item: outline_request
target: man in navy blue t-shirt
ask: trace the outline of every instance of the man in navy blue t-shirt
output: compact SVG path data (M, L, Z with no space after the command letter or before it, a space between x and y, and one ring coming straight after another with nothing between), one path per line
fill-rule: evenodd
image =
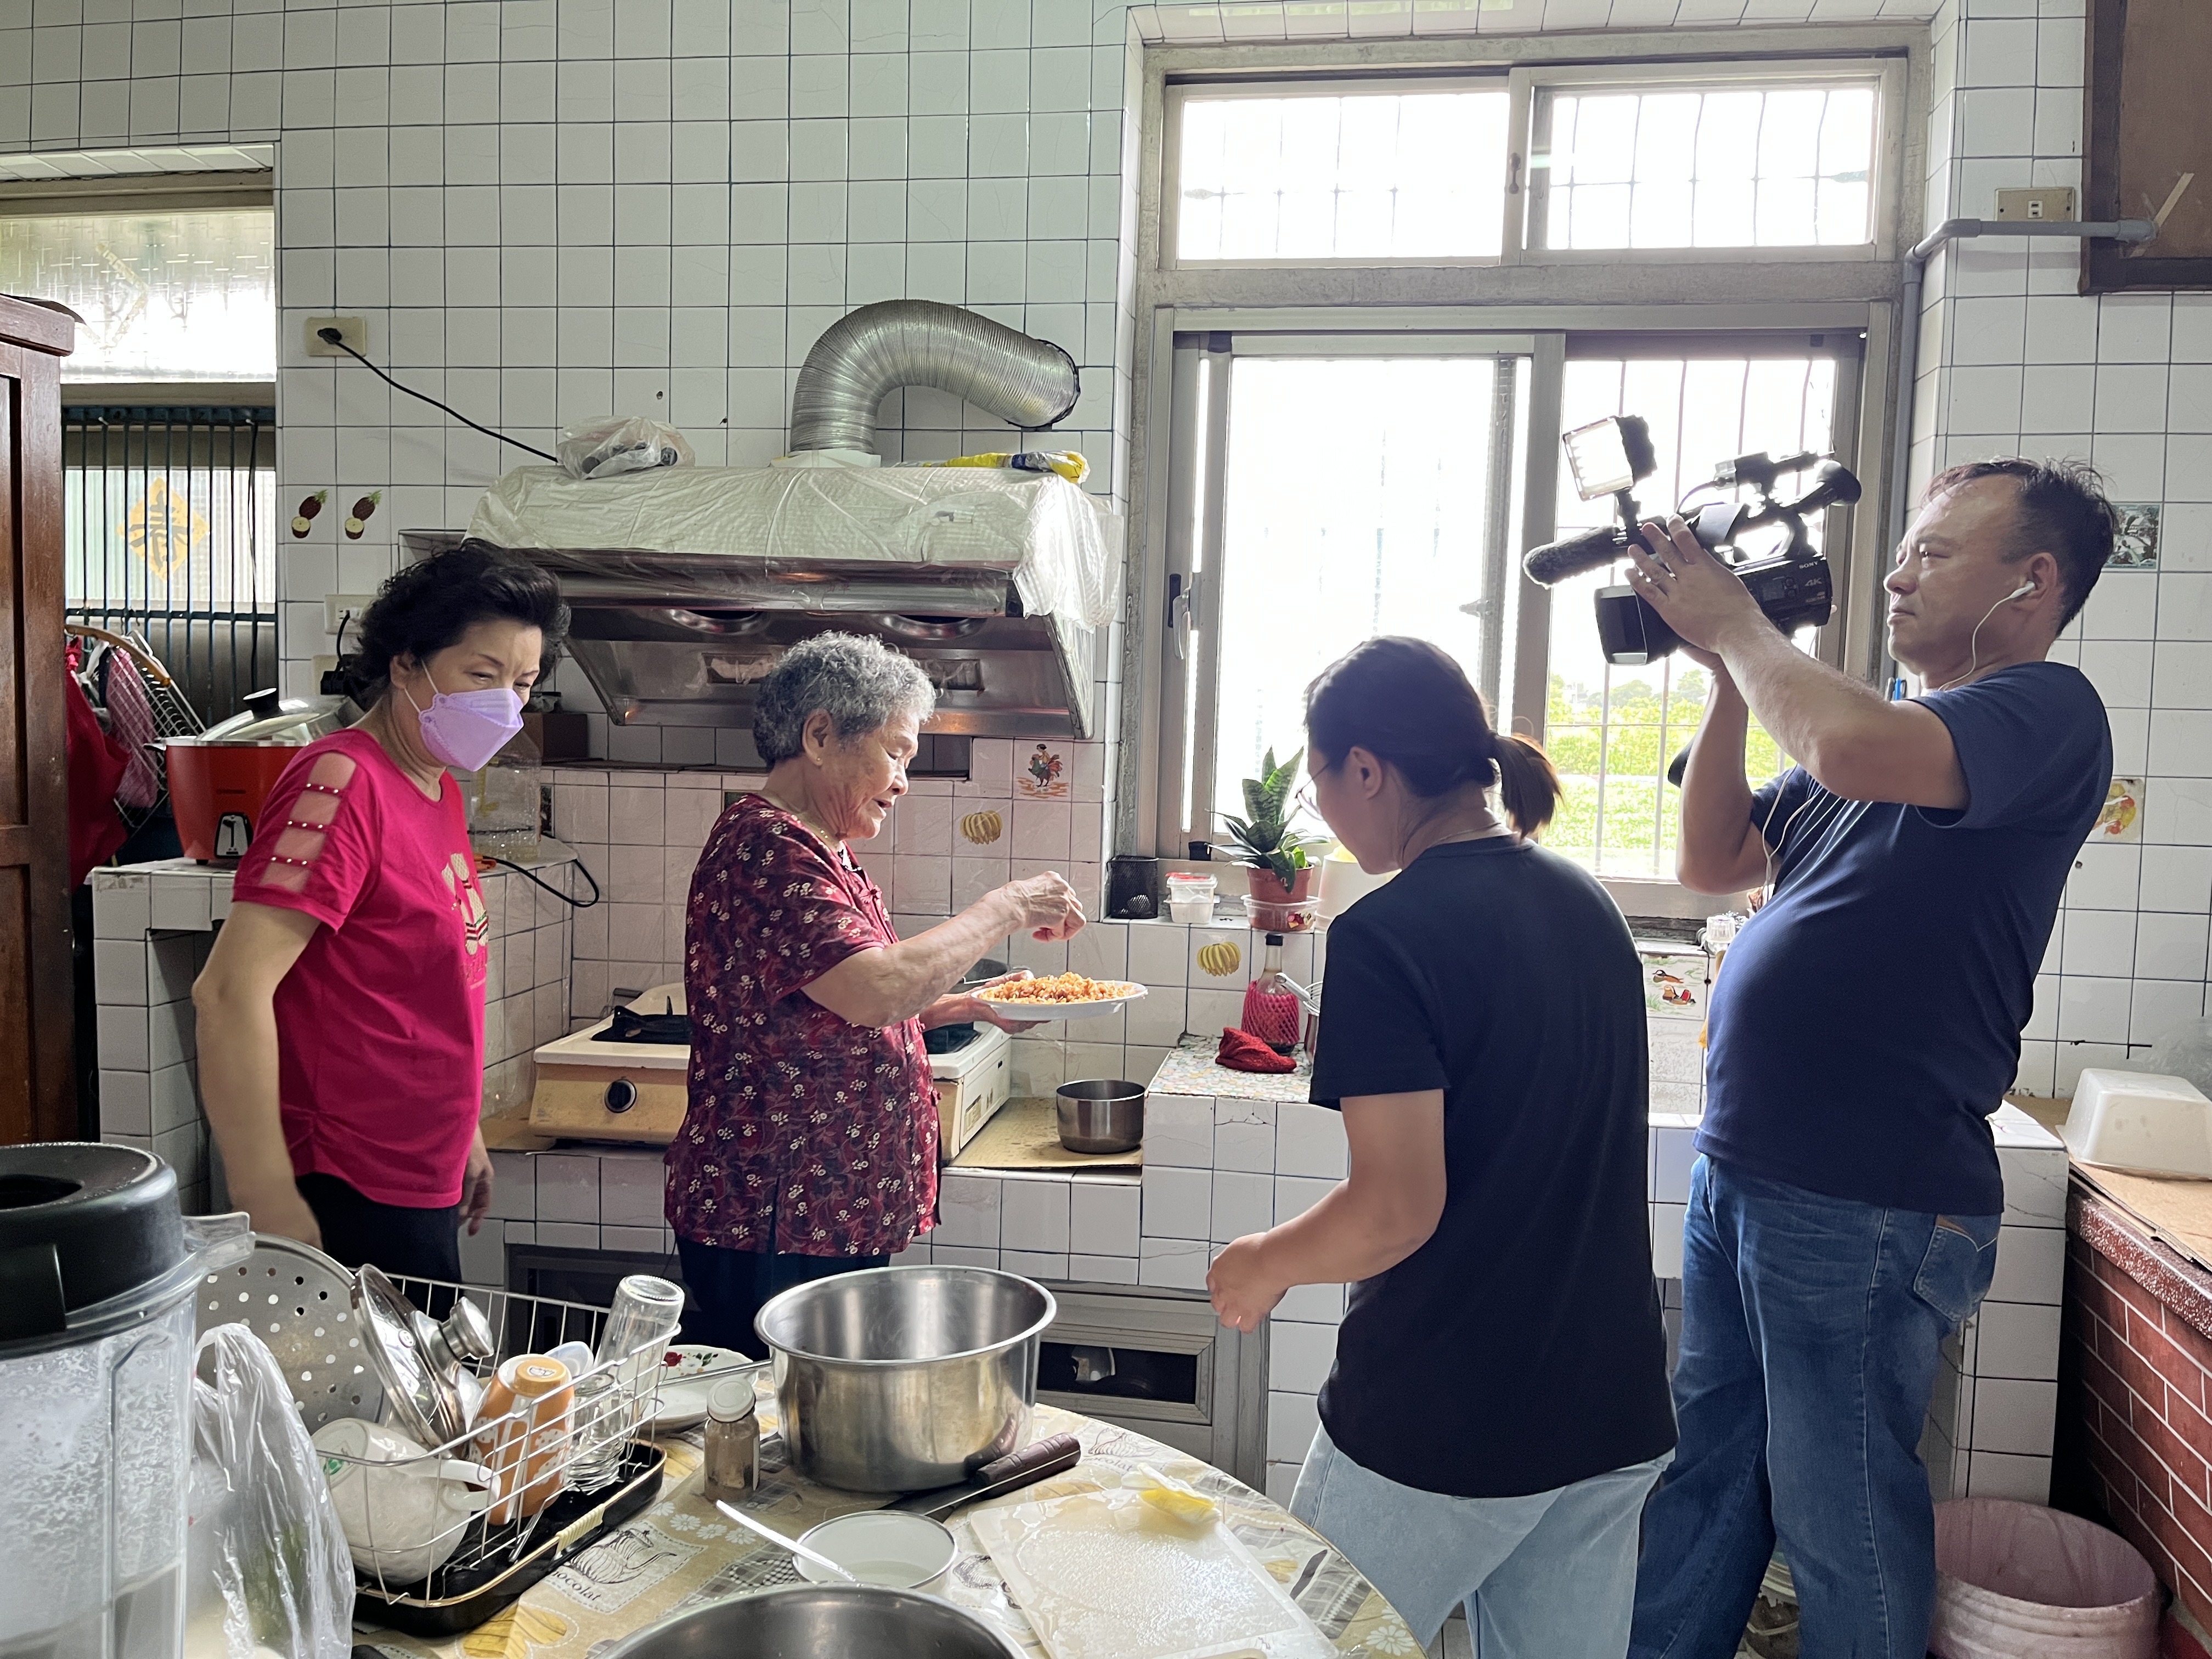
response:
M1710 999L1706 1103L1686 1224L1681 1351L1674 1385L1680 1448L1647 1512L1631 1654L1638 1659L1698 1659L1733 1654L1778 1536L1793 1572L1807 1656L1922 1659L1936 1585L1931 1498L1917 1449L1942 1343L1988 1289L2003 1199L1988 1119L2014 1080L2035 975L2068 874L2106 797L2112 760L2105 709L2086 678L2045 657L2087 599L2112 546L2112 512L2086 469L2007 460L1956 467L1933 479L1887 580L1891 652L1927 689L1915 701L1892 702L1800 652L1761 616L1741 582L1675 521L1649 526L1631 580L1714 673L1714 690L1684 778L1679 874L1686 886L1717 894L1767 885L1772 894L1730 948ZM1754 794L1745 781L1746 720L1752 714L1800 764Z

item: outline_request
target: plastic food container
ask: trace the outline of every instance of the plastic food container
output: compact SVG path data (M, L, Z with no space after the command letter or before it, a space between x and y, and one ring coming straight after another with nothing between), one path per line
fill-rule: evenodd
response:
M2152 1173L2212 1178L2212 1103L2185 1078L2092 1067L2081 1073L2062 1135L2073 1155L2086 1163Z
M1166 895L1170 920L1179 924L1203 924L1212 921L1218 884L1216 877L1185 872L1170 872L1166 877Z

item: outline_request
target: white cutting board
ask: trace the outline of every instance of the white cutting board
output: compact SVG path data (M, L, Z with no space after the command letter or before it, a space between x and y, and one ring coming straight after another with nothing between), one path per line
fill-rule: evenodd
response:
M1334 1659L1335 1650L1251 1553L1218 1518L1193 1525L1176 1521L1132 1489L1109 1490L975 1511L970 1522L1052 1659Z

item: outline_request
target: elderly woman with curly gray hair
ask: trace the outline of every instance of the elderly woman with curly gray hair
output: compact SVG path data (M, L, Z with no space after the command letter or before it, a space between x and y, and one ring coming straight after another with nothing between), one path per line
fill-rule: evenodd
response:
M686 926L686 988L692 1035L687 1118L669 1150L665 1207L694 1305L685 1326L690 1339L758 1353L753 1319L766 1299L805 1280L884 1264L934 1223L939 1130L923 1030L939 1024L1000 1018L975 998L952 990L991 947L1017 931L1061 940L1085 925L1075 892L1058 873L1010 883L910 940L897 938L881 892L854 861L848 844L876 836L902 794L935 692L915 663L871 638L825 633L790 648L759 684L753 733L769 771L763 787L727 808L711 831L692 882Z

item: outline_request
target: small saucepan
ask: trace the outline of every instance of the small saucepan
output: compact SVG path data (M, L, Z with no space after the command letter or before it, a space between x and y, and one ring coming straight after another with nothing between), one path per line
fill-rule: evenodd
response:
M1132 1151L1142 1144L1146 1090L1142 1084L1117 1079L1075 1081L1060 1085L1056 1091L1058 1133L1063 1148L1078 1153L1109 1153Z

